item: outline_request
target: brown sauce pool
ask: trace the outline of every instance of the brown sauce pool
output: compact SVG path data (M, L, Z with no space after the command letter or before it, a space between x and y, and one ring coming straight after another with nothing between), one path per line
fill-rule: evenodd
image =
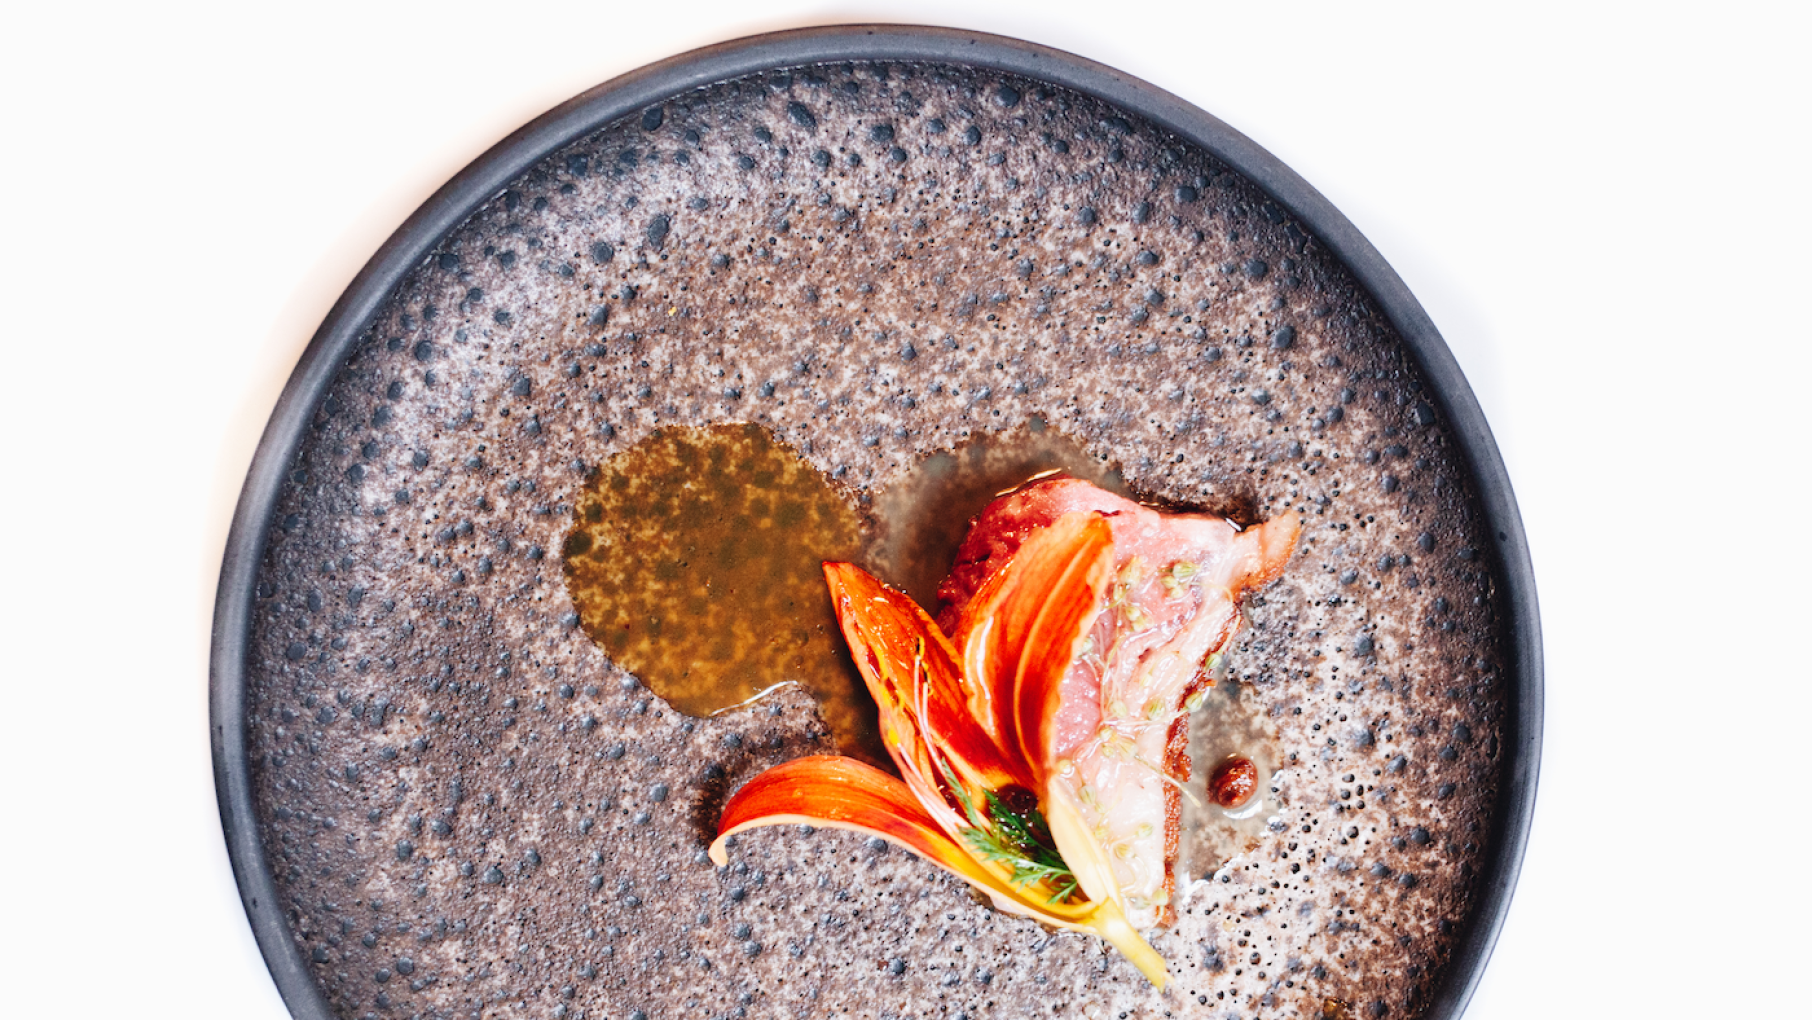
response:
M816 696L821 716L843 750L880 763L886 759L874 728L875 710L845 650L820 569L822 560L857 560L863 545L862 518L822 476L758 425L663 428L600 467L575 504L575 522L564 546L565 578L586 634L678 711L703 717L742 705L783 684L798 683Z

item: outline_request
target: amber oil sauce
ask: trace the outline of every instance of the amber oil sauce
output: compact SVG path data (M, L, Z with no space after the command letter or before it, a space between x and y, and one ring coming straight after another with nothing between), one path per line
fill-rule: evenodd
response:
M783 684L797 683L812 693L841 751L881 763L887 759L873 727L876 711L847 653L827 592L820 562L858 559L866 534L861 514L814 468L756 424L664 428L598 468L575 505L575 522L564 548L565 577L584 630L610 657L682 713L705 717L742 705Z

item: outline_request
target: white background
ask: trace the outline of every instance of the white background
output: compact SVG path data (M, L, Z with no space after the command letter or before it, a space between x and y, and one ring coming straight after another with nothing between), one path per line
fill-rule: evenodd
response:
M1807 668L1808 472L1812 80L1803 7L1289 3L721 2L432 3L12 5L0 25L0 224L0 537L0 776L0 971L5 1017L286 1018L247 927L226 863L210 775L205 660L215 583L231 510L261 427L305 342L357 268L424 198L482 150L545 109L593 84L691 47L776 28L863 21L935 23L1025 37L1119 67L1191 100L1254 138L1325 193L1383 251L1444 332L1482 401L1514 480L1534 552L1547 644L1547 730L1538 813L1519 892L1469 1018L1802 1016L1811 919Z

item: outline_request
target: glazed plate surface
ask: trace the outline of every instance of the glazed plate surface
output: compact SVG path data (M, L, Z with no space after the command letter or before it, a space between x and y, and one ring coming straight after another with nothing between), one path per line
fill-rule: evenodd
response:
M273 416L242 498L222 577L214 655L215 750L223 818L249 916L284 997L298 1017L1088 1016L1457 1016L1483 966L1521 861L1540 746L1540 647L1532 578L1512 494L1476 403L1433 326L1376 253L1314 190L1228 127L1171 96L1088 61L1015 41L930 28L787 32L689 54L600 87L511 136L449 184L377 254L320 330ZM721 871L704 857L724 797L766 766L836 745L811 696L792 688L708 719L678 713L585 636L565 583L560 555L588 477L660 428L753 422L805 459L865 513L930 457L1031 432L1051 435L1142 497L1261 521L1293 507L1308 523L1292 568L1251 603L1218 703L1231 734L1272 758L1262 825L1203 831L1177 887L1179 922L1152 940L1171 965L1172 990L1162 995L1093 939L1051 933L976 902L960 882L909 855L843 832L770 829L744 835Z

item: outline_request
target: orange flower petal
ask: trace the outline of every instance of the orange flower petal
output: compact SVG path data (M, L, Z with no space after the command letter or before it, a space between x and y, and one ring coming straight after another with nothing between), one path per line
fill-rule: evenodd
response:
M943 786L942 772L930 758L933 747L971 787L996 789L1013 784L1029 786L1032 776L981 727L970 710L960 667L948 638L911 598L887 586L851 563L825 563L823 567L839 622L854 659L880 709L883 738L913 790Z
M1167 977L1164 961L1126 921L1118 906L1111 901L1053 906L1028 897L937 827L903 782L860 761L839 756L814 756L786 762L759 775L737 792L723 810L718 837L708 850L715 865L728 865L725 841L737 833L759 826L805 824L843 828L887 839L948 870L988 894L1002 908L1056 927L1095 933L1117 947L1161 990Z
M813 756L787 761L758 775L738 791L724 807L717 836L708 853L719 867L728 862L723 843L732 835L754 827L790 824L807 824L850 829L889 840L941 866L991 894L1017 899L1023 898L936 824L903 781L855 759L839 756Z
M1027 538L1007 565L996 571L963 608L957 634L970 680L987 688L997 727L1012 748L1032 766L1039 779L1048 770L1046 728L1054 712L1059 685L1075 655L1077 645L1097 616L1112 572L1112 532L1105 519L1096 514L1071 513Z

